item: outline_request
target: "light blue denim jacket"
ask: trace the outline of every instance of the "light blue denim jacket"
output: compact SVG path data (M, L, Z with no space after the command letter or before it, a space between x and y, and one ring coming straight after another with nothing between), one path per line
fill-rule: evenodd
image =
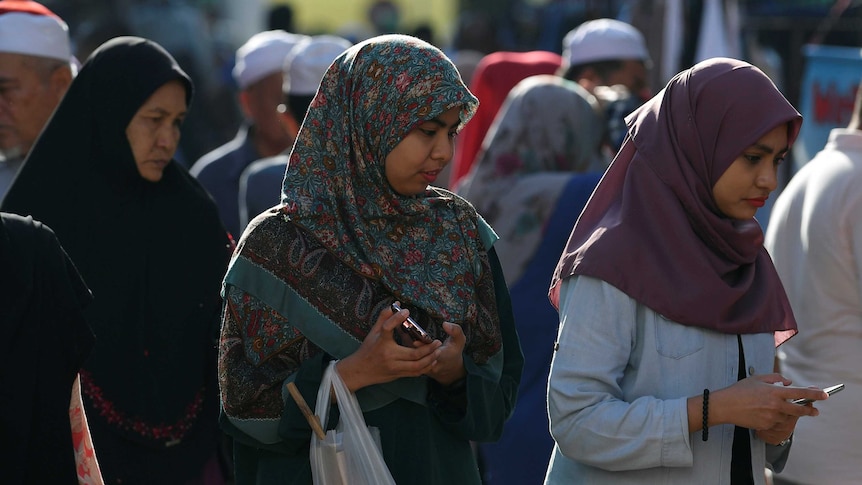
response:
M545 484L694 484L729 484L734 425L711 426L708 441L702 441L701 432L689 433L686 398L702 394L704 389L717 390L734 384L738 378L739 360L737 336L683 325L668 320L604 281L584 276L574 276L562 281L560 301L561 324L549 379L548 401L551 432L556 442ZM772 373L775 353L773 334L742 335L747 375ZM779 469L784 465L789 447L768 446L749 432L755 484L763 484L768 451L770 461Z

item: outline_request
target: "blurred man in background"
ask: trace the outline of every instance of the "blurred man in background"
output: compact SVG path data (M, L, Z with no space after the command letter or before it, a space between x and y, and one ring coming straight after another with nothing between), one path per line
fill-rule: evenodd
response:
M296 137L309 106L327 69L338 56L352 45L349 41L340 37L331 35L314 36L298 45L291 52L285 60L283 75L283 103L278 107L284 124L292 138ZM256 215L279 203L282 183L288 163L288 153L262 159L251 164L243 173L240 182L239 200L241 224L243 228Z
M826 146L796 173L775 202L766 232L764 245L771 255L797 320L799 333L779 347L781 373L793 381L793 386L815 386L821 388L840 383L846 383L846 391L816 404L820 414L818 420L799 419L794 432L791 456L782 472L774 476L774 484L862 483L862 451L855 441L862 429L862 415L857 411L862 393L862 378L858 373L862 360L859 350L862 339L862 191L858 188L862 182L862 87L859 88L850 124L845 128L831 129Z
M604 148L607 161L611 160L621 145L626 133L624 118L652 96L649 73L652 64L644 37L634 26L621 21L607 18L585 21L567 34L563 41L563 61L558 74L577 83L592 93L600 103L605 125ZM593 167L600 170L604 167Z
M652 96L649 84L648 74L651 62L643 35L634 27L624 22L613 19L604 18L584 22L567 34L563 41L563 62L560 73L563 77L574 81L591 92L598 85L612 86L623 85L632 93L644 101Z
M33 1L3 0L0 4L0 201L2 199L34 142L68 88L74 76L74 67L67 24L43 5Z
M239 102L246 119L234 139L206 154L193 164L190 171L213 197L218 207L222 221L235 240L241 233L237 201L240 175L252 161L282 153L292 145L293 138L279 118L277 107L282 101L282 68L285 58L295 46L308 37L277 30L256 33L236 51L236 63L232 73L239 89Z

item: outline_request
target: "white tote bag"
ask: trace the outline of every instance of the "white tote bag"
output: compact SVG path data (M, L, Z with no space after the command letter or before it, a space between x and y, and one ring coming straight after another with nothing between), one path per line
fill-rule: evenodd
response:
M340 412L340 419L335 429L327 431L323 441L313 432L311 437L310 456L314 485L396 485L383 459L380 449L379 431L375 428L367 426L355 395L347 389L334 367L337 361L331 361L323 376L317 398L315 413L321 420L323 429L326 430L330 404L330 389L333 389Z

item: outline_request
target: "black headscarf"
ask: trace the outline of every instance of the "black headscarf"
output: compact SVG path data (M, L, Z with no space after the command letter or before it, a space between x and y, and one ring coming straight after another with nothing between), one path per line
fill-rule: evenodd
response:
M140 177L125 130L135 113L158 88L175 79L185 85L187 102L191 99L192 83L168 52L154 42L136 37L118 37L103 44L87 60L30 153L0 207L21 214L30 214L52 227L93 292L94 300L87 313L97 338L96 348L81 377L91 425L97 428L103 423L136 441L161 447L178 439L185 440L201 417L202 389L215 391L214 365L220 303L219 290L231 245L210 197L179 163L171 162L158 183Z

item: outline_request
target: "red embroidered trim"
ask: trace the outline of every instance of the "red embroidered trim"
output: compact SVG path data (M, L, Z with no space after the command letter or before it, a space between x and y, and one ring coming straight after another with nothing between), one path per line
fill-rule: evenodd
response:
M129 417L123 411L116 409L115 405L104 397L103 390L95 384L90 373L82 369L80 373L83 392L92 402L99 415L106 419L108 423L116 426L122 429L132 431L146 438L158 440L167 440L166 446L176 444L186 435L193 425L202 408L205 391L205 387L201 388L196 394L192 402L187 405L185 415L175 423L154 425L147 423L139 417Z

